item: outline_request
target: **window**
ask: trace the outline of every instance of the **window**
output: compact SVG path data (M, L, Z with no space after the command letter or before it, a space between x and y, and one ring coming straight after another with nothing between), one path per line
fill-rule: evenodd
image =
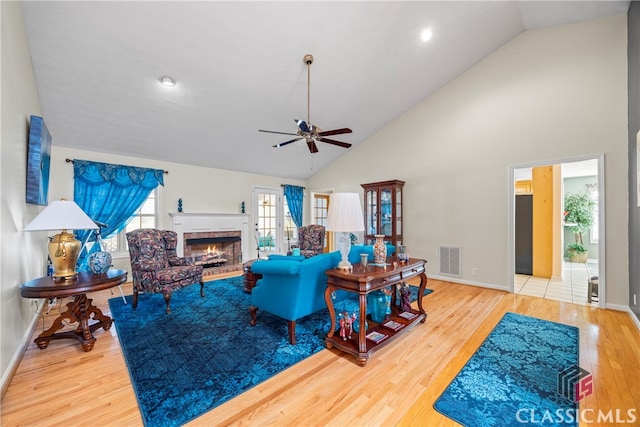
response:
M288 247L289 249L292 241L296 241L298 237L297 231L297 227L292 218L292 215L289 209L287 202L286 197L283 197L284 222L284 228L285 238L287 241Z
M128 253L128 246L126 240L126 233L141 228L156 228L157 208L157 189L152 191L147 199L139 210L134 215L130 221L122 231L116 235L103 240L105 250L111 253L124 256L124 253Z

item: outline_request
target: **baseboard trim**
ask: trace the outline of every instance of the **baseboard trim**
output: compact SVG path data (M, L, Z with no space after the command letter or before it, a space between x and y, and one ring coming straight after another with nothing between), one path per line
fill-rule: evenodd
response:
M632 311L629 306L628 310L629 314L631 317L633 322L636 326L639 332L640 330L640 320L633 311Z
M487 288L509 292L508 286L503 286L492 284L480 282L470 281L454 277L439 275L428 275L428 278L451 282L460 284L469 285Z
M28 328L22 338L19 345L0 380L0 400L4 398L5 393L22 359L27 347L29 341L35 329L38 320L41 314L39 310L36 310ZM40 300L40 302L44 305L44 300Z

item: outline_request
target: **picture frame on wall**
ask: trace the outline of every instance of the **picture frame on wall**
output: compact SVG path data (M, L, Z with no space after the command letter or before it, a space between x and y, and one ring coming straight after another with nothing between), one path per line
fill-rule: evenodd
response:
M27 157L26 190L26 202L44 206L48 205L48 195L50 168L51 146L52 139L50 134L42 117L32 115L30 119Z

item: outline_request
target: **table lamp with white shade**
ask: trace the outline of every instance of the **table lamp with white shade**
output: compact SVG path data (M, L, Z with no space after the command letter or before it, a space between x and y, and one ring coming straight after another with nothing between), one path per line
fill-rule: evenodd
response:
M337 233L338 247L342 258L338 266L338 269L351 270L352 266L348 259L351 244L350 233L355 232L364 231L364 226L363 213L358 193L333 193L330 196L327 218L327 231L332 231Z
M66 231L71 230L99 229L98 225L74 202L63 199L51 202L23 231L42 231L63 230L58 234L54 235L48 245L49 254L54 270L53 276L54 280L63 280L77 277L76 266L81 247L81 242L75 238L74 234Z

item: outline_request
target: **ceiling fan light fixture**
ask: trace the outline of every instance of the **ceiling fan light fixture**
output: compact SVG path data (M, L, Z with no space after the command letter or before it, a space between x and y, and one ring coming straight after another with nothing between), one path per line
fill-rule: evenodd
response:
M322 142L344 148L350 148L352 144L347 143L326 138L328 136L350 133L353 131L348 128L335 129L326 131L322 131L319 127L310 122L310 66L314 60L313 55L308 54L303 57L303 61L307 66L307 121L300 119L294 119L297 126L296 133L265 130L259 129L259 132L264 132L277 134L292 135L297 137L287 141L272 146L275 148L279 148L300 140L304 139L307 144L308 148L311 153L316 153L319 151L315 141Z
M166 76L161 76L159 79L161 85L165 87L173 87L176 85L176 81L174 77L168 76L164 75Z

